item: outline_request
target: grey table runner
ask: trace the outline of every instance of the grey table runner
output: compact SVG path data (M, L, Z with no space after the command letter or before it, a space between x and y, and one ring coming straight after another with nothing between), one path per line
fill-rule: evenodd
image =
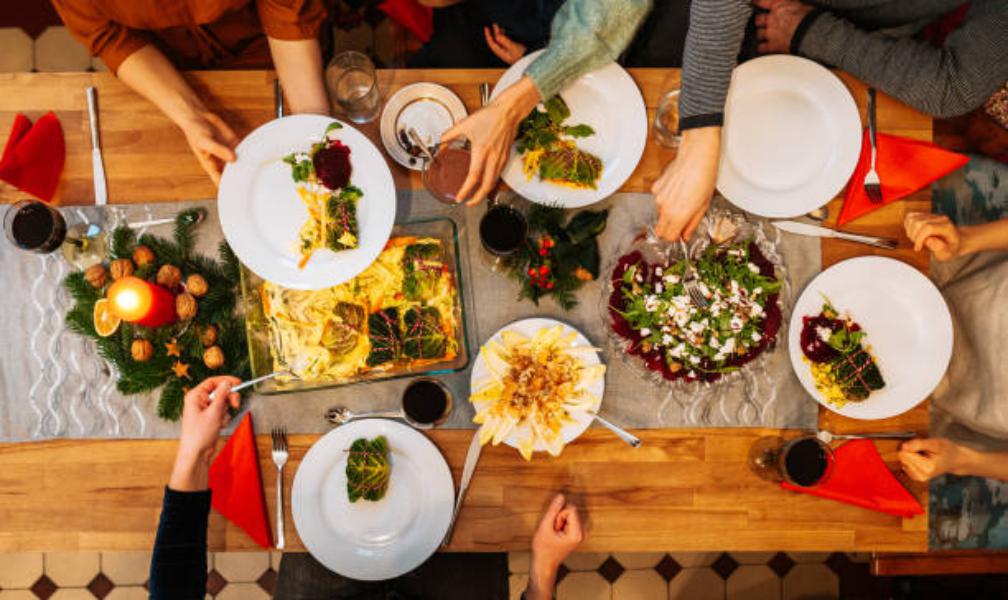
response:
M814 428L819 406L805 393L792 371L787 353L785 320L777 347L753 375L736 379L728 386L713 388L698 386L687 391L657 385L643 379L608 347L600 299L607 273L578 292L579 306L567 313L549 299L539 305L517 300L518 284L503 273L494 273L482 255L477 230L484 208L444 207L425 192L399 192L397 222L435 215L450 215L459 226L464 284L470 297L468 319L472 360L477 354L480 342L511 321L532 316L552 317L576 326L604 351L604 361L609 365L602 414L623 425L638 428L752 426ZM111 368L96 354L92 342L65 330L62 317L71 303L59 284L69 268L58 255L38 256L17 251L9 244L0 244L0 267L7 283L7 310L0 325L0 440L13 441L54 438L159 438L177 436L177 425L157 419L155 394L125 397L116 392ZM395 407L407 380L390 380L287 395L252 395L247 402L260 432L282 423L290 432L321 433L330 429L322 416L329 406L342 405L358 410ZM611 208L607 230L600 238L604 269L630 232L637 231L654 220L654 201L648 194L617 194L595 208ZM108 226L172 215L194 203L206 206L211 214L199 230L198 250L211 255L222 236L213 201L108 207L104 215ZM808 280L820 270L819 240L792 236L781 240L780 246L794 299ZM455 408L446 428L470 428L473 411L468 401L470 368L442 378L455 393ZM70 209L68 219L96 219L96 208ZM170 236L171 226L152 229L154 234Z

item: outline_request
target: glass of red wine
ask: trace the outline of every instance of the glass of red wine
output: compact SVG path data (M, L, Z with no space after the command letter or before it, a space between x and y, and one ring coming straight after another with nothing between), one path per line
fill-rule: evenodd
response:
M528 229L528 222L523 212L509 204L500 202L496 196L492 196L487 200L488 207L479 224L479 234L482 247L491 260L489 266L492 271L498 271L508 258L516 254L527 241Z
M429 429L444 424L451 412L453 403L451 391L441 382L432 378L422 377L411 381L404 391L402 398L402 410L404 418L409 424L418 429Z
M446 204L457 204L457 193L462 186L468 174L471 157L471 153L466 140L459 139L442 145L438 148L432 159L424 167L422 174L422 179L426 188L436 199Z
M813 435L807 435L788 440L776 436L762 437L749 449L749 468L763 479L776 482L784 481L799 487L814 487L825 482L832 471L834 460L832 449Z
M20 250L38 253L51 253L62 246L67 236L67 225L61 213L43 202L32 200L21 200L9 207L4 216L4 230L9 241Z

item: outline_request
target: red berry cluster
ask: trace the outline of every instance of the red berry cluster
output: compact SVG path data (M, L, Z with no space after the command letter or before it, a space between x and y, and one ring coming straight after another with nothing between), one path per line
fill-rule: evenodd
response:
M539 238L538 247L538 254L542 259L542 263L537 267L533 265L528 269L527 274L533 287L538 287L542 289L549 290L553 289L555 282L550 266L551 262L548 258L550 251L555 245L554 241L549 235L545 235Z

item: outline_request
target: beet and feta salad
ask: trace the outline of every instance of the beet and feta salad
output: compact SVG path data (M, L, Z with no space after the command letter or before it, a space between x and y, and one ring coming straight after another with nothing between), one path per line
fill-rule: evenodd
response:
M819 315L803 316L803 326L800 337L801 348L805 358L810 365L816 388L830 404L841 407L848 402L860 402L868 398L872 392L883 388L885 384L883 377L869 346L865 342L865 332L851 317L842 315L826 300Z
M693 262L700 289L709 304L703 308L693 305L684 286L688 266L683 259L669 264L649 264L637 250L620 258L612 274L613 289L608 303L613 330L628 342L626 351L641 358L649 370L660 373L666 380L704 381L711 382L753 360L775 341L781 325L782 317L779 299L781 281L777 279L773 265L752 240L708 247Z
M290 165L292 178L297 187L297 193L306 206L309 218L300 230L297 249L302 256L298 266L302 269L317 250L324 248L334 251L353 249L359 247L359 231L356 208L364 192L350 183L352 171L351 150L337 138L337 131L343 127L339 122L332 122L325 131L322 140L313 144L307 152L295 152L283 158L283 162Z

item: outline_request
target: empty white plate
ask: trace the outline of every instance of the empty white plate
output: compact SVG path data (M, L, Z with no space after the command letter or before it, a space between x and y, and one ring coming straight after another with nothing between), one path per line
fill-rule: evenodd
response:
M854 171L861 148L861 120L855 103L844 83L827 69L808 59L785 55L771 55L745 62L734 70L726 102L721 155L717 188L728 200L745 211L762 216L780 218L799 216L826 204L841 191Z
M403 87L390 97L384 107L380 123L380 132L382 141L388 154L401 165L413 170L422 170L423 158L411 156L403 146L399 138L399 130L414 128L421 139L433 146L438 145L442 133L466 117L467 113L465 106L455 93L443 86L432 83L422 82Z
M326 249L317 251L302 269L297 266L301 256L298 250L299 231L309 216L307 209L297 194L290 166L281 160L291 152L307 152L313 143L321 140L326 129L335 119L318 115L293 115L270 121L253 131L236 148L237 160L225 166L218 194L219 217L225 237L239 259L260 277L284 287L296 289L320 289L340 284L355 277L375 260L389 239L396 212L396 196L392 176L384 157L372 142L351 125L344 123L336 137L351 150L351 183L364 192L357 206L360 244L358 248L337 252Z
M337 427L318 440L309 450L298 467L291 493L292 514L299 536L312 556L330 570L353 579L369 581L391 579L415 569L436 551L447 532L454 504L454 487L449 467L437 447L423 434L399 422L382 419L364 419ZM346 489L347 450L357 438L372 438L385 435L390 449L391 476L387 493L382 500L349 502Z
M789 351L792 365L803 386L819 403L838 414L857 419L883 419L898 415L912 408L930 395L945 374L953 347L953 331L951 317L944 299L931 281L917 270L897 260L881 257L858 257L841 262L823 271L807 285L793 308L789 330ZM803 317L818 315L824 303L824 295L842 315L850 315L866 333L864 343L870 346L885 382L885 387L874 392L863 402L849 402L840 409L826 402L815 387L809 364L804 361L800 341Z
M571 208L583 207L602 200L617 191L633 173L641 158L647 138L648 126L647 112L640 90L627 72L614 62L580 77L559 93L570 109L571 115L565 123L572 125L585 123L595 130L595 135L575 140L578 147L601 158L603 166L597 189L577 189L540 181L537 176L527 179L522 169L521 159L513 146L502 176L507 185L518 194L536 203ZM492 93L492 99L522 78L526 69L540 54L542 49L526 56L512 65L498 81Z

